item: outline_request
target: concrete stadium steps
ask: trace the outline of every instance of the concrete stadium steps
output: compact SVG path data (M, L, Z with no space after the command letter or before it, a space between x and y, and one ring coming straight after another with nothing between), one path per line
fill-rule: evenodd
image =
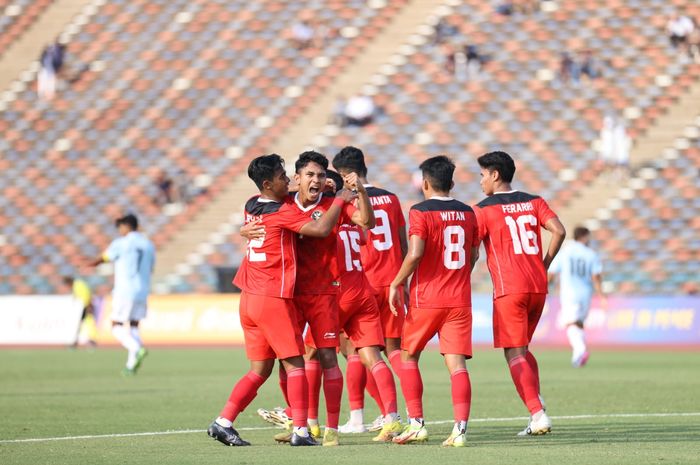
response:
M37 61L45 45L56 39L65 29L69 22L87 6L95 2L88 0L55 0L20 38L12 44L0 59L0 91L6 90L21 73L29 68L32 63Z
M414 0L407 3L384 29L365 48L356 60L347 67L347 72L341 74L306 112L276 141L265 152L276 152L285 157L288 169L292 166L297 154L307 148L313 148L313 140L326 124L332 112L336 96L340 94L348 96L361 91L381 65L385 64L409 35L425 22L426 17L445 2L429 0ZM185 264L190 256L197 253L198 246L207 243L211 234L218 230L220 225L230 220L231 216L242 212L244 203L256 190L245 173L241 173L188 224L173 238L158 251L159 258L156 264L154 279L156 286L167 284L167 277L175 272L178 265Z
M630 154L630 167L632 174L629 180L621 181L616 181L613 177L601 174L588 186L579 192L577 196L558 214L565 225L570 231L575 224L583 224L587 221L596 218L597 211L605 207L610 201L619 197L618 193L635 177L633 172L660 157L666 149L675 148L677 139L682 138L686 129L693 124L700 111L700 77L696 77L695 81L662 116L657 119L652 127L636 140Z

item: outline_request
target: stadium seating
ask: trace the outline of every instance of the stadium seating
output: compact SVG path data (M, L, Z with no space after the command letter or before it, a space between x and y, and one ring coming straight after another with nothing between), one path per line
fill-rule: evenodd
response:
M16 0L12 2L3 2L0 6L0 57L2 57L4 51L8 49L13 42L16 41L51 4L54 0Z
M378 31L403 2L375 3L372 8L360 0L327 2L305 6L298 2L197 1L125 1L105 2L70 41L68 54L74 62L85 64L87 70L76 83L61 90L57 98L49 104L37 100L31 85L4 104L0 119L2 162L3 218L12 219L3 235L9 260L3 267L9 279L0 284L0 292L47 293L60 289L60 275L73 272L82 256L95 255L111 240L113 218L127 209L147 218L143 227L158 245L163 243L207 201L206 195L198 197L181 212L176 209L161 210L152 203L154 173L161 168L174 175L181 171L191 180L203 181L212 196L255 154L284 130L313 100ZM291 47L286 32L300 17L321 21L334 33L320 46L299 51ZM93 285L102 285L107 280L94 278Z
M490 2L468 1L446 11L445 19L460 29L466 43L474 43L490 60L477 78L462 80L450 76L444 69L443 51L432 42L429 30L416 46L407 48L403 64L387 67L383 84L376 87L375 101L385 110L372 126L343 128L320 150L331 156L345 144L358 145L368 155L371 168L370 178L377 184L394 191L404 200L406 209L419 197L411 184L412 171L427 154L445 153L455 158L459 166L455 196L472 203L481 198L475 157L488 150L503 149L518 156L520 173L516 184L518 188L542 194L555 209L562 208L583 186L600 173L601 166L592 143L598 136L603 117L608 114L640 114L630 122L629 132L632 137L643 132L700 74L699 66L685 64L669 46L663 28L672 7L668 2L655 0L632 2L560 2L558 11L506 17L494 13ZM602 63L602 79L577 85L558 79L559 57L563 51L579 51L591 48ZM228 243L217 246L206 262L221 265L240 261L239 239L233 234ZM490 281L482 261L475 271L475 289L486 290ZM213 282L212 272L187 277L197 288L203 284L197 277ZM642 289L647 293L665 288L651 284ZM689 14L700 15L699 7L690 7Z
M112 218L128 209L145 217L144 228L158 245L164 243L257 154L289 127L381 29L404 2L333 1L311 6L293 2L123 0L105 3L73 36L67 53L88 68L79 81L62 90L52 104L39 103L29 85L0 111L0 183L0 220L7 259L0 269L0 293L56 292L60 275L74 272L81 256L95 255L112 238ZM384 110L371 126L331 129L321 150L330 156L347 143L364 148L371 165L370 179L400 195L407 209L418 197L410 182L415 168L427 154L447 153L458 161L456 197L471 203L481 199L475 157L496 147L514 153L519 161L518 188L540 193L559 209L601 171L593 145L604 116L613 113L631 116L629 131L633 137L645 131L700 73L700 67L682 62L670 47L663 29L667 15L684 2L663 0L544 2L558 7L529 14L498 15L489 2L470 0L442 10L443 19L457 26L466 41L476 46L489 60L477 77L458 79L445 72L443 50L432 42L430 27L409 38L411 44L372 78L375 102ZM172 292L211 291L216 287L215 266L233 266L242 259L240 238L229 232L210 244L203 244L201 264L179 270L177 283L165 287ZM208 190L183 209L157 207L152 203L154 173L161 168L173 175L179 172ZM610 278L621 291L655 292L671 288L651 274L632 274L652 261L621 267L629 254L618 251L615 238L604 244L606 257L624 270ZM557 78L561 52L591 49L603 63L601 79L576 85ZM311 16L338 32L319 49L295 50L285 32L297 20ZM676 263L688 265L690 258L682 251L693 239L673 239ZM477 290L487 289L485 268L481 262L475 276ZM686 5L686 13L700 17L700 5ZM640 234L629 239L645 239L630 215L630 230ZM104 287L107 279L97 276L91 283ZM603 228L624 227L611 219ZM659 188L650 182L648 197Z
M612 283L617 293L659 293L698 292L700 269L700 239L697 233L700 223L697 214L700 208L700 186L697 181L700 165L700 124L694 128L696 136L687 149L674 152L674 157L668 160L662 157L639 172L644 182L636 183L633 190L626 200L613 208L608 219L602 221L595 235L606 264L605 278Z

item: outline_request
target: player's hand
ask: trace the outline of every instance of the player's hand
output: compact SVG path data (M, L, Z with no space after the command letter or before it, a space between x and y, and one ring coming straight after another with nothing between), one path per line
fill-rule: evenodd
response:
M261 224L262 219L256 218L240 228L239 233L240 235L248 240L263 239L265 236L265 226Z
M358 195L354 192L347 189L342 189L336 193L336 197L338 198L342 198L345 202L345 203L349 203L356 199Z
M394 316L398 316L398 309L401 309L403 311L404 306L403 303L403 293L401 288L393 286L390 286L389 291L389 303L391 311Z
M360 181L358 175L355 173L351 173L343 177L346 186L356 192L365 192L364 187Z

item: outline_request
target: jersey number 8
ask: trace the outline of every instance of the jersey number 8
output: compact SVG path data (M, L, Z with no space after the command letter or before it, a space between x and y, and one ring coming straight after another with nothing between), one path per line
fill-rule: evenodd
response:
M443 258L444 265L447 269L456 270L463 268L466 264L465 239L465 233L462 227L463 226L454 225L445 227L443 234L444 249Z

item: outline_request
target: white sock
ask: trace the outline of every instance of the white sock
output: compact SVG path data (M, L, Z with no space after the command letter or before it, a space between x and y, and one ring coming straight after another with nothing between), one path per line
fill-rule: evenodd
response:
M424 419L422 418L411 418L410 421L413 424L417 426L424 426Z
M139 328L137 327L132 326L131 328L130 326L130 334L134 340L135 339L138 343L141 348L142 347L143 343L140 337L140 335Z
M127 349L128 353L126 368L133 369L136 363L136 355L140 347L138 343L131 335L129 330L122 325L116 325L112 327L112 333L117 340Z
M122 346L131 352L132 351L137 352L140 346L138 342L131 335L129 330L122 325L116 325L112 327L112 333L116 339L120 342Z
M464 432L466 432L467 426L467 422L465 421L461 421L459 422L455 422L455 424L453 428L453 432L460 434Z
M391 412L393 413L388 413L384 418L384 422L386 423L390 423L396 421L398 421L398 413L396 412Z
M350 423L354 425L362 425L364 422L363 409L358 409L354 410L350 410Z
M307 424L310 426L318 426L318 419L314 419L308 418L307 420Z
M308 429L307 427L294 427L293 429L293 433L296 434L301 437L307 437L309 436Z
M533 421L537 421L545 414L544 410L540 410L532 415L532 419Z
M575 325L569 325L567 328L567 335L571 346L573 351L573 359L576 359L582 355L586 351L586 347L584 337L584 333L583 329Z
M232 421L222 417L218 417L215 421L217 424L223 427L227 428L232 427Z

